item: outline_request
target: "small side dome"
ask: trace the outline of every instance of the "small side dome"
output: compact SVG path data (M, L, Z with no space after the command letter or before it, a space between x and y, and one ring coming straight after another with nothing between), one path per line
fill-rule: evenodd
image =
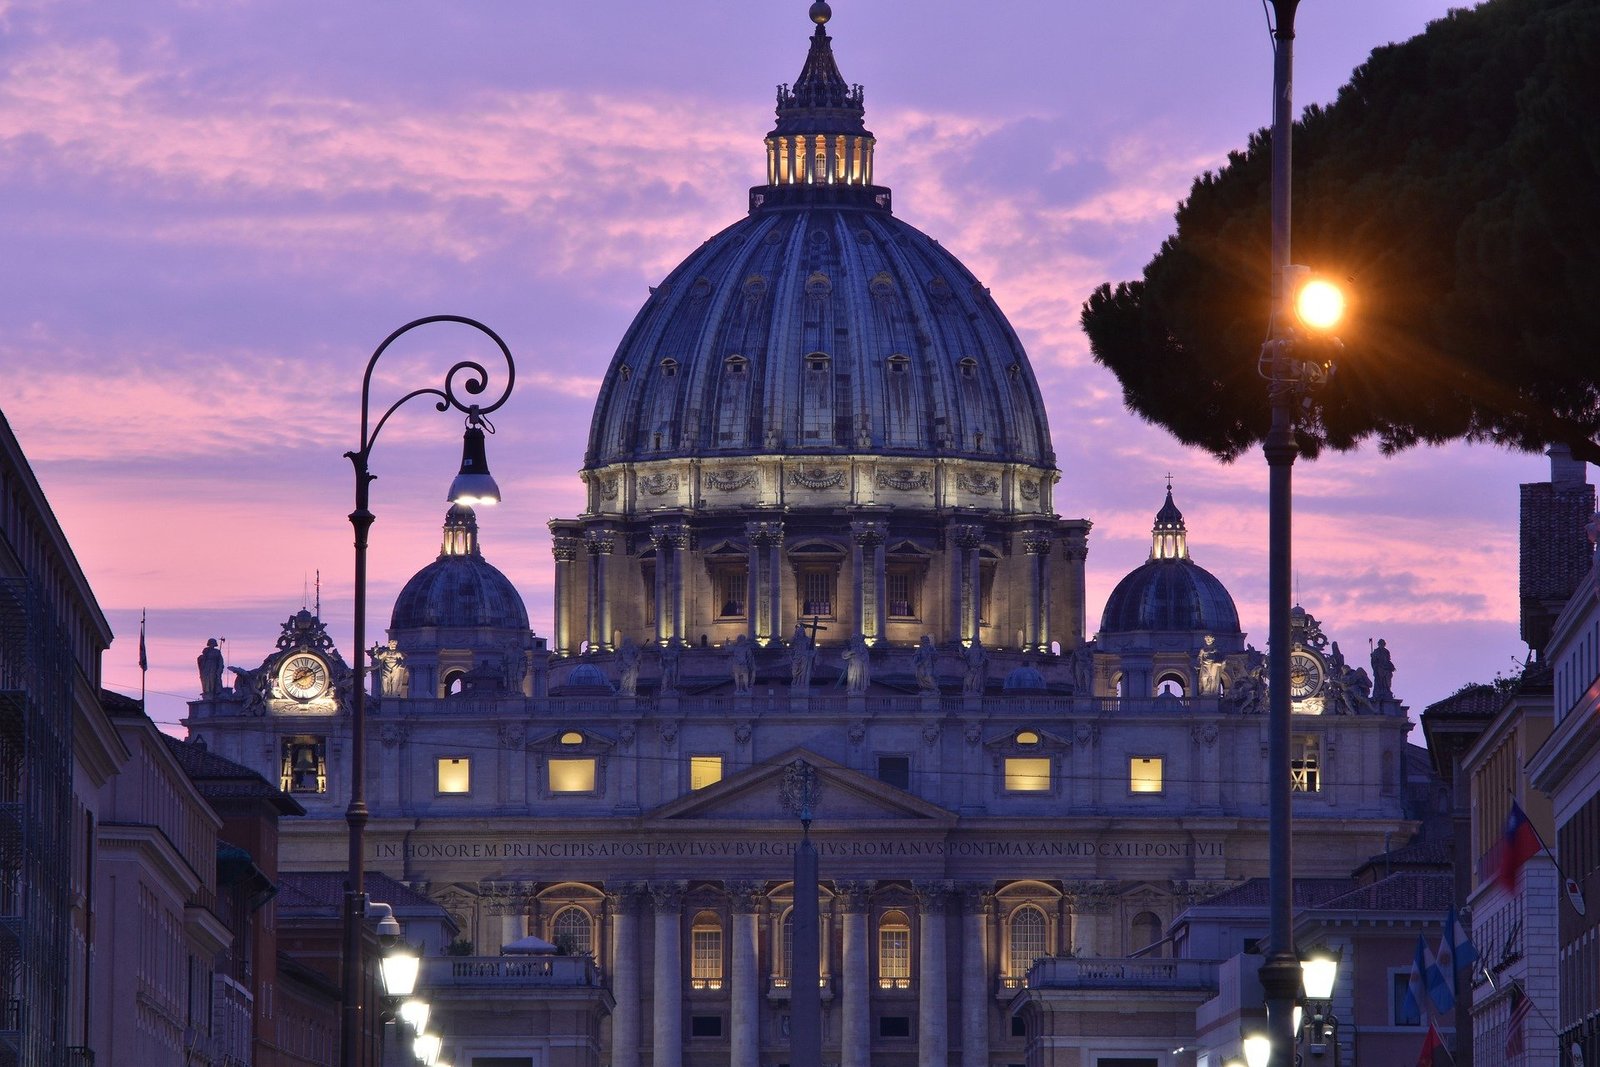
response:
M475 514L469 506L453 505L446 515L440 556L408 581L397 598L390 621L391 632L429 627L468 628L529 629L528 614L519 593L506 576L481 556Z
M1148 561L1122 579L1107 599L1099 631L1106 635L1142 631L1201 631L1221 635L1239 634L1237 607L1219 579L1190 559L1185 520L1174 502L1169 481L1164 504L1157 513L1152 529L1152 548Z
M612 689L611 684L602 671L596 665L584 663L577 666L569 673L565 684L569 687L599 688Z
M1029 663L1025 662L1008 673L1003 682L1003 691L1008 692L1028 692L1043 691L1047 689L1047 684L1041 672Z

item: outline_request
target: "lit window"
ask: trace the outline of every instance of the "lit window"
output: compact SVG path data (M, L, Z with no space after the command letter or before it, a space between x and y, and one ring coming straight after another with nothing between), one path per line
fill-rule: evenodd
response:
M548 769L550 790L554 793L593 793L596 787L596 761L591 758L584 759L548 759Z
M283 792L298 793L325 793L327 788L324 740L318 737L294 737L284 739L281 753L280 786Z
M1291 774L1292 790L1296 792L1315 793L1320 791L1321 782L1320 773L1320 743L1317 737L1310 735L1299 735L1294 738L1291 750Z
M567 731L562 733L559 739L560 744L566 746L575 746L584 744L584 736L579 731Z
M1009 924L1009 948L1008 975L1019 983L1024 979L1035 960L1047 954L1047 922L1042 910L1027 904L1012 914Z
M593 953L593 923L587 912L576 906L569 906L558 912L551 923L551 939L566 955L587 955Z
M1129 788L1131 793L1160 794L1164 789L1163 766L1164 760L1159 757L1132 757L1129 761Z
M915 571L890 569L886 576L886 590L889 608L888 613L891 618L915 618L918 614L918 603L920 591L920 577Z
M465 794L470 792L470 771L471 761L469 757L450 758L446 757L437 759L436 768L437 793L442 794Z
M879 984L881 989L909 989L911 976L910 927L908 917L901 911L889 911L879 922Z
M1007 757L1004 762L1004 787L1007 792L1047 792L1051 787L1051 760L1047 757Z
M715 568L716 597L719 607L718 614L719 618L733 618L742 617L746 614L745 603L748 587L748 567L744 565L726 565Z
M1030 730L1020 730L1015 735L1015 741L1017 745L1028 746L1037 745L1040 740L1040 736L1037 732Z
M834 612L834 599L836 572L832 566L824 568L809 567L801 571L799 576L800 584L801 615L808 617L831 617Z
M723 986L723 942L721 924L713 913L702 912L696 916L691 929L691 988L717 990Z
M690 756L690 764L691 790L698 790L719 782L723 775L723 757L714 755Z

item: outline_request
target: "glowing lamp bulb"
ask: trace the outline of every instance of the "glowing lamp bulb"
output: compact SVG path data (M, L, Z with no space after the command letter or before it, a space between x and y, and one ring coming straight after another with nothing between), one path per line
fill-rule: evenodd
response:
M1295 308L1297 316L1304 325L1313 330L1323 331L1331 329L1339 323L1345 310L1345 297L1339 287L1324 279L1311 279L1299 288L1295 297Z

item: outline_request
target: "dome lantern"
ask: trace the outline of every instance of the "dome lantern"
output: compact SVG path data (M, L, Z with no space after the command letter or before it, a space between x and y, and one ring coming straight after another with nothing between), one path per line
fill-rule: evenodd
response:
M1165 503L1156 515L1152 531L1152 547L1150 560L1170 559L1188 559L1185 521L1182 514L1175 504L1172 493L1172 483L1168 477Z
M827 3L813 3L809 16L816 25L805 62L793 85L780 85L777 90L776 125L766 138L767 187L806 186L871 187L875 138L864 126L863 87L847 83L839 71L824 26L832 15Z

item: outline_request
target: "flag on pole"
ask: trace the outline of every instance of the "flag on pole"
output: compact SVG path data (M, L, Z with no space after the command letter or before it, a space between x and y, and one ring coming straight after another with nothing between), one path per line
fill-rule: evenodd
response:
M1428 1018L1427 1010L1429 1006L1428 977L1430 966L1429 955L1424 935L1419 935L1414 956L1413 967L1409 977L1406 994L1401 1009L1401 1024L1418 1025Z
M1522 993L1518 998L1513 1008L1508 1024L1504 1051L1508 1061L1526 1052L1525 1023L1533 1008L1532 1000L1526 993Z
M1508 891L1514 890L1516 875L1526 861L1539 853L1544 846L1535 828L1513 797L1500 844L1500 853L1496 877L1501 886Z
M138 662L141 672L148 671L148 663L145 634L146 628L146 612L142 608L139 638Z
M1435 1011L1439 1014L1450 1012L1455 1007L1456 999L1454 993L1454 975L1449 965L1436 960L1424 945L1425 961L1425 975L1428 995L1433 1003Z
M1451 1067L1453 1060L1434 1022L1430 1019L1426 1037L1417 1061L1417 1067Z
M1460 925L1456 909L1453 905L1448 912L1440 942L1437 957L1439 968L1449 982L1456 1001L1462 1000L1463 976L1470 977L1479 958L1479 954Z

